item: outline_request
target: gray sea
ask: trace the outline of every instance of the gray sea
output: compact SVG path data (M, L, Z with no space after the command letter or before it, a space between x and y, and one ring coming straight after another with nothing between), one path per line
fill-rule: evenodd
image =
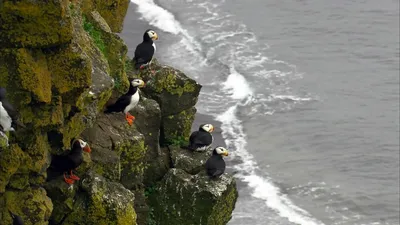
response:
M136 45L140 43L145 28L154 28L159 35L156 56L161 62L180 69L203 85L197 109L200 113L209 115L221 124L222 134L231 154L226 160L231 173L237 178L240 196L229 225L299 224L304 225L324 224L328 225L399 224L399 0L279 0L132 0L121 35L129 47L129 53L132 57Z

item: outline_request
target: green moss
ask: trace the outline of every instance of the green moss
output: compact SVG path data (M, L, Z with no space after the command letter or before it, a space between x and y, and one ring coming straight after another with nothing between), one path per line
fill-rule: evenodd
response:
M107 59L110 69L110 74L114 79L114 89L121 93L125 93L128 89L129 85L125 70L125 62L127 51L127 47L122 39L117 35L111 32L110 31L108 26L102 17L98 13L94 11L88 17L84 17L83 24L84 28L89 34L92 38L96 45Z
M22 88L32 93L39 102L44 102L49 103L51 100L51 74L47 67L47 63L45 55L39 50L17 49L16 59L18 67L17 69L21 82Z
M89 87L92 83L91 77L92 73L92 64L90 60L87 55L75 49L77 48L71 45L65 48L61 48L57 51L47 55L48 64L51 65L50 69L52 73L52 82L54 87L59 93L68 95L68 99L75 99L80 96L84 89Z
M82 184L82 192L79 192L73 205L73 212L67 216L63 224L68 225L82 224L91 225L136 225L136 214L133 205L133 194L124 188L119 184L107 181L102 177L93 174L93 171L90 171L88 177L83 181L87 183Z
M144 140L140 140L134 143L128 142L124 142L118 145L115 150L120 154L121 164L121 182L126 188L132 189L139 185L143 179L145 168L146 170L146 161L145 159L147 148L144 143Z
M48 223L47 220L48 220L53 209L53 205L49 197L47 197L46 192L43 188L29 188L22 191L6 191L0 199L0 208L2 212L2 215L8 215L3 218L0 218L0 220L6 224L11 224L11 219L7 210L10 210L14 213L21 216L25 223L26 224L33 224L44 225Z
M83 18L83 26L84 30L88 33L96 45L102 53L106 56L106 50L105 52L106 47L102 37L102 35L100 31L96 29L94 25L84 17Z
M163 119L163 127L164 139L162 141L164 145L174 145L181 146L187 144L191 132L191 128L194 118L196 111L195 107L182 111L175 115L170 115Z
M48 142L47 135L46 133L37 132L34 136L33 134L33 139L31 143L27 142L28 146L24 150L25 153L29 154L30 157L26 163L27 169L29 168L29 171L34 173L37 174L42 174L44 177L46 173L44 172L47 168L48 164L48 162L50 162L49 154L50 150L50 146Z
M183 93L187 92L191 92L195 91L195 85L190 83L191 82L186 82L182 85L183 84L177 84L177 79L176 74L173 74L171 70L170 73L164 74L162 75L164 76L158 76L158 79L155 80L155 84L154 84L156 92L161 93L162 91L166 91L171 94L175 95L182 96Z
M125 73L127 74L131 74L134 70L133 63L132 65L132 60L128 57L126 57L125 60ZM123 60L122 58L121 60Z
M110 90L103 92L99 95L98 99L97 110L98 112L102 112L106 104L110 98L112 94L112 90L110 88Z
M11 177L8 187L19 190L23 190L27 188L29 185L29 174L16 174Z
M21 1L5 1L1 4L0 11L0 46L11 47L48 47L69 42L72 38L72 26L68 11L68 0L46 2L40 1L35 1L23 0Z
M64 127L60 130L63 135L63 145L67 147L70 147L70 143L72 139L78 137L83 131L86 127L86 125L83 120L83 117L81 113L78 113L70 119Z
M9 183L10 178L19 168L21 164L24 160L26 157L24 153L18 145L14 144L12 144L9 148L0 150L0 155L0 193L4 193L6 185Z
M209 218L210 218L208 225L215 225L219 224L223 225L228 223L231 218L232 213L235 207L235 204L238 197L238 193L234 186L231 186L229 190L230 191L225 192L224 194L214 206L213 204L213 209L210 211L212 212Z
M1 136L0 137L0 151L3 149L8 148L7 143L8 145L7 140L5 137ZM8 137L8 135L9 137L8 132L4 134Z
M94 10L97 10L101 15L107 22L113 32L118 32L122 31L122 27L129 3L129 0L89 0L87 1L82 1L82 8L85 13L89 13Z
M154 217L158 225L184 225L188 224L197 225L225 225L230 220L232 211L234 208L237 197L236 185L232 178L224 177L223 180L215 181L210 182L208 176L197 175L193 176L188 174L180 169L170 169L161 182L157 186L156 190L149 198L150 206L154 208Z
M21 123L22 122L25 124L32 124L36 128L49 126L60 125L62 124L64 119L64 115L62 106L61 97L54 97L51 104L37 104L33 107L21 107L19 111Z

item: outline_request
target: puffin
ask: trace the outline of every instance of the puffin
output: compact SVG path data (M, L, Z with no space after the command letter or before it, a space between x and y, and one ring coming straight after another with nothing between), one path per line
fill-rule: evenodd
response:
M151 64L154 55L156 50L156 46L154 42L152 41L158 40L158 36L156 32L151 29L147 29L143 35L143 42L138 45L137 46L134 53L134 57L133 59L135 63L135 69L142 69Z
M106 107L108 108L103 112L107 114L115 112L122 112L125 114L125 118L130 126L132 125L134 120L135 120L135 117L130 114L129 111L133 109L138 103L140 98L138 88L141 88L145 86L145 82L143 80L135 78L135 79L130 80L130 85L129 89L127 93L119 97L117 101L113 104Z
M13 225L24 225L24 223L21 217L12 213L10 210L8 210L13 220Z
M75 139L72 143L72 147L70 151L66 154L60 155L53 155L52 158L50 168L55 171L60 172L62 172L64 177L64 181L69 184L73 184L76 181L81 179L77 176L73 174L73 170L80 166L82 164L83 160L83 151L90 153L91 152L91 148L89 147L88 143L84 141L81 139ZM71 172L70 173L69 177L65 177L67 172Z
M228 156L228 151L226 148L222 147L216 147L213 151L213 152L210 158L207 160L205 165L207 173L210 177L211 178L217 178L221 176L225 171L226 166L223 156Z
M17 119L17 113L13 106L7 101L6 96L6 89L2 87L0 87L0 135L4 137L6 140L7 147L9 145L8 142L8 138L5 134L4 132L13 131L14 133Z
M201 124L198 131L194 131L190 136L188 149L194 151L199 151L199 152L207 150L210 145L211 147L211 145L213 141L213 137L211 133L215 130L212 124Z

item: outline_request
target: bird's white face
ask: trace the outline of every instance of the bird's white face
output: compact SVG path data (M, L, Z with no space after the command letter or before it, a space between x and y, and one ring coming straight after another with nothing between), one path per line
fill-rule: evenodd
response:
M214 150L216 150L217 154L225 156L228 156L228 150L226 148L222 147L218 147Z
M91 150L88 144L86 144L88 143L80 139L78 139L80 146L83 150L83 151L88 152L89 152L90 154Z
M210 133L213 132L214 128L212 124L206 124L202 126L202 129L205 130L205 131Z
M148 36L154 41L154 40L158 40L158 36L156 32L152 30L151 30L147 32Z
M140 87L141 88L145 86L145 82L143 80L139 79L135 79L131 81L132 86L136 87Z

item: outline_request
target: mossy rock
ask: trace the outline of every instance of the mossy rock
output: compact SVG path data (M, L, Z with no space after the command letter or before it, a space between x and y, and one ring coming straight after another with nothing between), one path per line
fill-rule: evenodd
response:
M19 1L3 0L0 5L0 46L5 47L27 47L31 48L48 47L59 45L69 42L72 38L73 35L71 27L71 18L69 13L68 0L37 1L23 0Z
M64 217L73 211L73 206L75 199L74 199L79 187L75 184L71 185L71 186L66 183L62 178L58 179L54 179L46 183L44 187L46 190L48 195L51 199L54 206L54 210L52 212L50 220L50 224L60 224Z
M156 181L160 179L159 176L163 176L166 172L164 166L158 165L159 163L163 164L163 161L159 144L160 139L161 113L160 107L156 101L151 99L146 98L141 95L141 99L139 103L131 112L136 116L135 124L138 131L144 135L145 143L147 150L145 158L146 164L148 165L145 169L144 183L148 184Z
M193 107L186 110L184 110L174 115L165 116L162 118L161 143L163 145L174 145L179 146L188 145L189 138L191 131L191 127L195 117L196 111L197 111L195 107Z
M65 225L85 224L86 225L136 225L136 214L134 208L134 194L120 184L115 182L109 182L104 178L96 174L92 171L89 171L86 177L82 181L82 192L77 195L73 207L73 212L66 217L63 223Z
M153 75L148 68L141 71L139 75L146 83L146 87L143 90L147 97L154 99L159 103L163 117L177 114L184 110L191 108L197 103L198 97L202 86L179 70L175 69L171 67L162 65L157 62L154 58L150 68L156 71Z
M91 11L88 15L84 21L84 28L92 38L96 45L100 50L106 58L110 67L110 74L114 80L114 88L120 93L124 93L128 90L129 84L126 74L125 69L125 64L127 51L127 47L122 39L117 35L111 32L110 28L106 22L97 11Z
M29 188L25 190L21 191L15 190L6 191L0 198L0 220L5 224L12 224L12 219L9 214L8 210L12 211L13 213L22 217L24 224L29 225L47 225L51 214L53 209L53 205L51 199L47 197L45 189L39 187L37 188Z
M206 162L212 154L212 151L211 147L208 151L203 152L199 152L193 151L187 149L183 149L177 146L169 146L170 153L173 166L175 168L181 169L190 174L194 175L198 173L205 168L204 167L204 166Z
M4 193L5 189L8 184L11 177L17 171L21 165L25 160L26 156L25 154L18 145L14 144L13 144L8 147L9 148L4 148L0 150L0 193Z
M86 129L81 136L91 144L93 160L93 169L97 172L110 179L115 180L120 180L123 185L129 189L135 189L139 187L143 180L144 172L146 165L146 161L145 157L147 149L144 140L144 136L136 130L135 126L129 127L122 112L113 114L103 114L99 116L93 127Z
M180 169L171 169L149 197L150 205L153 209L153 213L154 219L158 225L223 225L227 224L231 217L238 195L235 180L230 176L225 174L216 180L211 180L204 172L193 176Z
M105 20L111 29L112 32L118 32L122 31L124 19L130 2L129 0L87 0L80 3L83 10L87 15L96 9L99 13Z
M21 48L19 49L0 49L0 60L2 63L0 66L0 86L5 87L8 91L7 95L10 100L12 100L17 108L25 107L33 101L40 103L47 103L51 102L52 95L51 86L51 74L48 67L45 55L41 50L30 50Z
M145 171L145 176L144 183L146 187L149 187L155 185L158 181L162 180L162 179L171 167L172 165L171 159L169 151L167 147L162 147L164 148L160 148L160 152L158 157L157 157L152 160L148 161L148 165Z

